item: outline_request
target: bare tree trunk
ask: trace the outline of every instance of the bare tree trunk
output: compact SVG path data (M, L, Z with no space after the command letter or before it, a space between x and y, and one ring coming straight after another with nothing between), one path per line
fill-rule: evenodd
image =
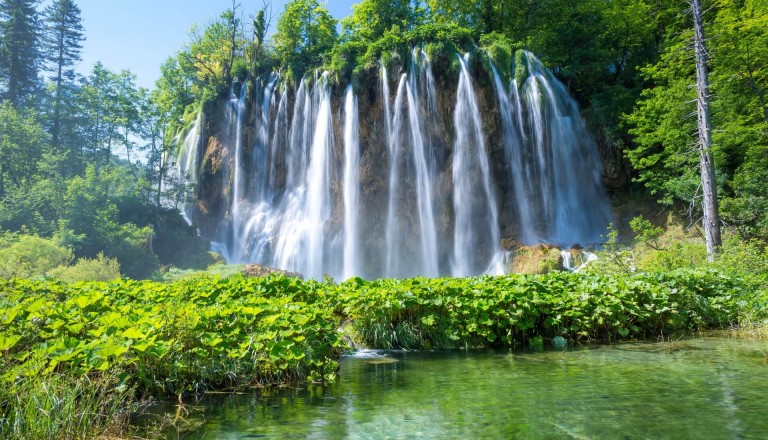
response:
M695 32L694 39L697 81L697 106L701 181L703 192L703 225L709 261L713 261L718 248L722 243L720 227L716 181L712 151L711 128L711 116L709 104L709 91L707 57L700 0L690 0L694 19L694 28Z

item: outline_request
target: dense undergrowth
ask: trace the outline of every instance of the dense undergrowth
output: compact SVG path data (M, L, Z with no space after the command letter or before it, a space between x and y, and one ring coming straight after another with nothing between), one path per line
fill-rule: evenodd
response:
M672 332L727 327L747 319L751 322L768 318L768 293L757 280L711 269L683 269L664 274L587 274L553 273L544 275L364 281L356 277L343 283L304 281L276 275L265 278L195 276L170 283L126 280L68 284L55 281L14 279L0 281L0 412L0 437L55 438L58 427L72 433L71 438L85 438L123 418L126 405L142 396L182 395L243 386L259 386L304 380L326 381L335 379L338 358L348 346L340 327L358 343L375 348L473 348L522 344L541 345L558 335L574 341L617 340L628 338L656 338ZM41 410L50 416L42 426L36 415Z

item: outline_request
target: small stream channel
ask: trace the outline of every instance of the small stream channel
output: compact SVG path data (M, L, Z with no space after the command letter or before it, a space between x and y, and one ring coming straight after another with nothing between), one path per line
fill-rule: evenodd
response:
M244 439L267 438L354 439L514 439L768 439L768 343L718 337L707 337L660 343L626 343L534 351L371 352L342 358L339 379L332 385L269 390L238 394L206 396L186 419L189 424L184 439Z

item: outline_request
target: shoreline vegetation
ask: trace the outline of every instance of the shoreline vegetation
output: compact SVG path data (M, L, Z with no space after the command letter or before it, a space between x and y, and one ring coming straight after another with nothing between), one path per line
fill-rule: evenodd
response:
M573 343L663 338L673 332L744 327L759 337L766 318L767 291L761 277L735 274L712 268L676 269L667 273L602 274L557 272L541 275L519 275L366 281L356 277L344 282L302 280L275 274L259 279L236 275L224 278L202 274L167 283L151 281L82 282L69 284L53 280L0 279L0 354L0 438L58 438L63 431L70 438L88 438L121 434L138 402L151 397L180 399L210 391L304 382L321 383L335 380L340 356L354 344L380 349L470 349L505 346L543 347L559 336Z

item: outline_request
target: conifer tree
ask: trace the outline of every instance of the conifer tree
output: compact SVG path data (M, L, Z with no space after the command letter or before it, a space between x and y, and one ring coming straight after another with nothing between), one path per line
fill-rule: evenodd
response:
M51 80L53 84L53 114L50 128L53 147L58 150L62 142L62 127L65 123L62 110L67 100L67 93L74 84L75 77L74 66L81 58L80 54L84 37L84 29L81 22L80 9L73 0L55 0L44 10L44 30L43 41L44 55L47 70L52 73Z
M0 0L0 70L4 84L3 97L17 106L23 105L25 100L31 97L39 89L38 70L40 61L39 42L39 22L36 8L37 0Z

